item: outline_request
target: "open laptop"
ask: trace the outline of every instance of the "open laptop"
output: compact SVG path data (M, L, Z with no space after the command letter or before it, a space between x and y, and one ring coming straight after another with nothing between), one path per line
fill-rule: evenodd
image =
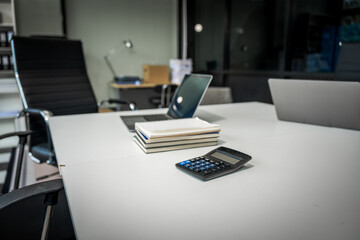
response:
M173 97L168 110L167 114L145 115L141 115L121 116L123 121L130 131L135 131L135 122L157 121L162 120L184 118L191 118L194 114L204 95L212 79L212 75L190 74L185 76L181 84L177 89Z
M279 120L291 121L335 127L360 130L360 82L332 81L299 80L287 79L269 79L269 84L272 97L276 110L277 115Z

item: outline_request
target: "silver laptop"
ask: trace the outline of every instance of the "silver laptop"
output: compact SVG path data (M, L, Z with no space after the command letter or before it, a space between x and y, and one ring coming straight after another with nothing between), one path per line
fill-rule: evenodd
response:
M291 121L335 127L360 130L360 82L330 81L301 80L285 79L269 79L269 84L273 102L275 106L277 115L279 120Z
M204 95L212 79L212 75L190 74L185 76L181 84L177 89L173 97L168 110L167 114L145 115L141 115L121 116L123 121L130 131L135 131L135 122L157 121L162 120L184 118L191 118L194 114Z

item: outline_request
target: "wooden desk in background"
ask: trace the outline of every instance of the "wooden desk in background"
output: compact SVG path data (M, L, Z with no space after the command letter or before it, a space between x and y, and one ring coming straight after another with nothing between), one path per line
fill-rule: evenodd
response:
M162 83L148 82L137 85L138 84L118 84L112 81L109 85L117 90L117 97L120 99L135 102L139 110L140 109L146 109L157 108L157 106L149 100L155 98L160 98L165 92L163 93L158 90L154 89L157 86L162 86L166 84L170 84L174 86L174 84L170 83ZM168 103L170 103L171 97L171 88L164 91L170 90L168 91L169 97L166 97L167 100L164 100Z
M165 65L154 65L144 64L142 67L143 71L142 76L144 82L138 85L134 84L118 84L115 82L111 82L110 85L113 88L117 90L117 97L120 99L135 102L139 110L140 109L146 109L157 108L158 104L150 99L155 99L160 98L162 93L154 89L155 86L166 84L170 84L169 79L169 66Z
M119 89L130 89L147 88L153 88L157 85L160 85L157 83L143 83L138 85L136 84L119 84L115 82L110 82L109 84L112 88Z
M133 84L118 84L114 82L110 82L109 84L112 88L116 89L117 97L120 99L135 102L138 108L141 109L147 109L156 108L156 106L150 103L149 99L153 97L160 97L160 93L155 92L154 89L155 86L160 85L157 83L143 83L139 85Z

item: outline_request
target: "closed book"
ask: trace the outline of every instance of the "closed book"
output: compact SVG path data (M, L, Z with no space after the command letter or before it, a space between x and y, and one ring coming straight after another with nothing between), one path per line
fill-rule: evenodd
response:
M181 136L166 137L152 138L151 139L147 137L139 131L137 129L136 132L138 135L144 142L149 143L166 142L173 141L186 140L197 139L218 137L220 136L219 132L215 132L207 133L196 134Z
M151 139L155 138L168 137L182 136L191 135L202 134L207 133L220 132L220 126L216 124L211 124L205 121L198 118L188 118L184 119L176 119L160 121L146 122L139 122L135 123L135 129L145 136L147 138Z
M217 142L218 140L218 138L217 137L213 137L197 139L180 140L174 141L169 141L150 143L146 143L139 135L135 135L134 138L146 148L152 148L161 147L178 145L191 144L197 143L212 142Z
M217 141L207 142L199 143L187 144L177 145L158 147L150 148L146 148L139 142L137 138L134 138L135 143L146 153L164 152L165 151L178 150L192 148L208 146L213 146L217 144Z
M199 134L186 135L182 136L161 137L157 138L151 138L153 139L148 138L143 134L140 131L136 130L137 135L146 143L152 143L165 142L172 141L189 140L196 139L213 138L217 138L220 136L219 132L215 132Z

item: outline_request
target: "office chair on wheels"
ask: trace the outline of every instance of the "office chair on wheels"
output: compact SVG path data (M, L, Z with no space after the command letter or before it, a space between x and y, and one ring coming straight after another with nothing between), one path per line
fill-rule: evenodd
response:
M233 100L230 87L209 87L206 92L200 104L200 105L204 105L219 104L231 103L234 101Z
M69 209L61 179L58 179L31 185L21 188L0 196L0 233L2 239L56 239L60 240L71 239L75 239L74 229L72 223Z
M22 37L14 36L11 41L16 80L18 85L24 108L18 116L26 116L26 124L28 129L32 131L29 143L29 155L31 159L38 163L45 162L49 164L56 165L56 157L54 153L50 132L48 124L49 117L53 116L88 113L97 113L100 105L98 105L87 74L82 47L82 41L51 38L31 37ZM114 103L127 105L131 110L135 110L136 105L127 101L115 99L111 99L100 103Z
M173 84L161 84L163 85L158 85L154 87L154 91L161 94L160 97L151 97L149 100L150 103L154 105L158 108L165 108L169 106L173 96L178 86L179 85Z

